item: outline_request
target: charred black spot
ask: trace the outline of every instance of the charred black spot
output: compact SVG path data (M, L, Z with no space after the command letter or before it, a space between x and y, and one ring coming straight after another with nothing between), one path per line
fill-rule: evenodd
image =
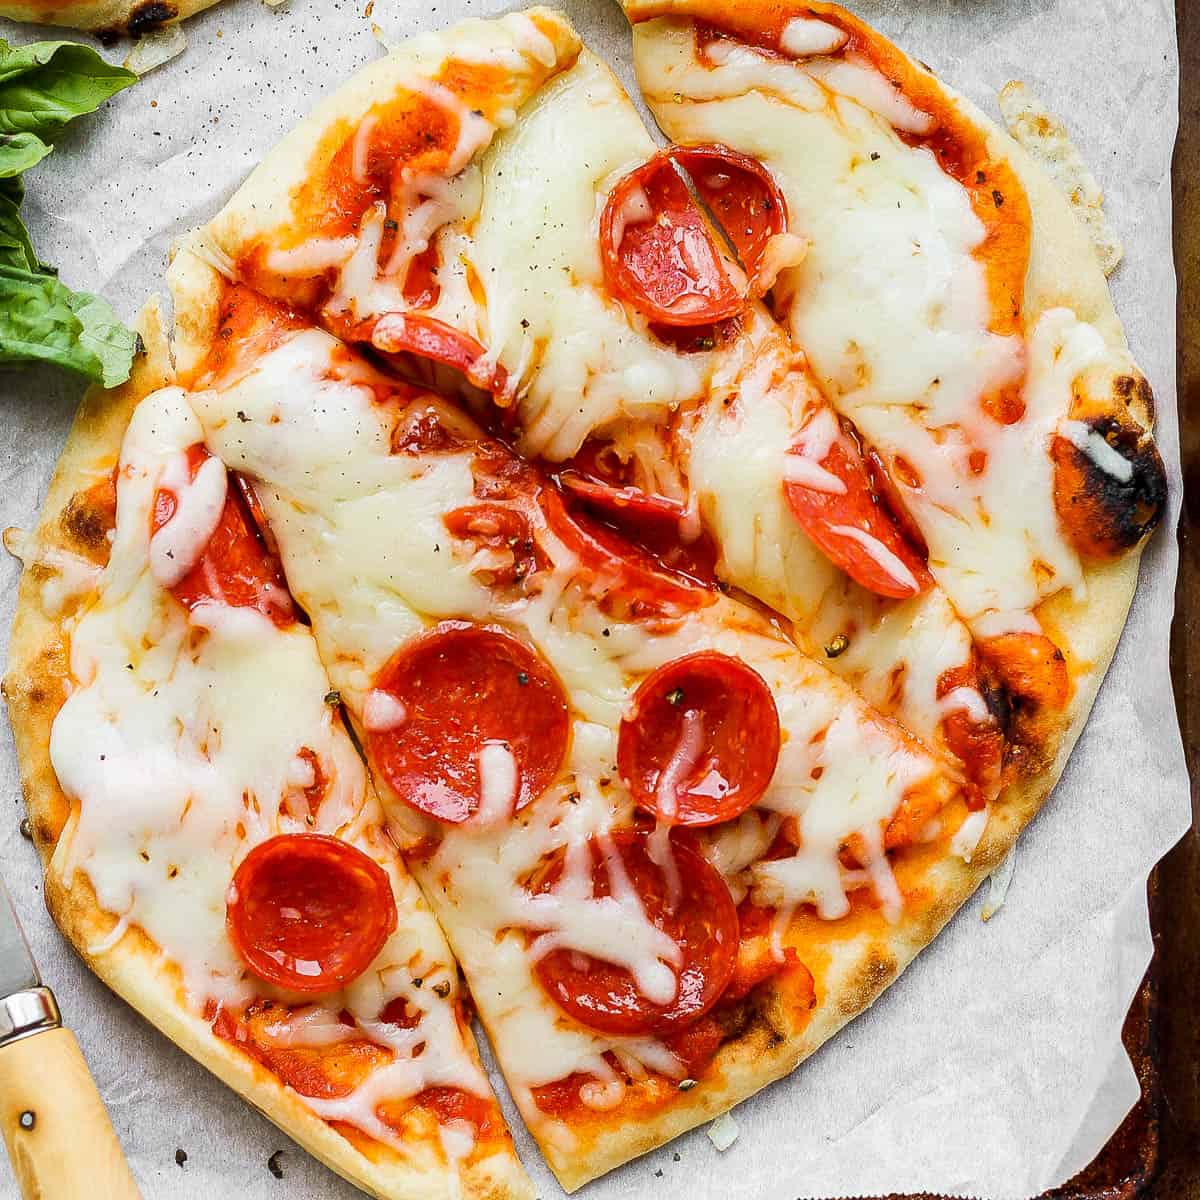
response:
M1008 690L998 679L985 677L981 681L981 690L985 703L1002 730L1007 731L1011 724L1013 713L1013 699Z
M1166 503L1167 491L1165 468L1152 439L1139 427L1105 416L1088 420L1087 425L1132 467L1129 478L1123 479L1099 466L1086 452L1071 445L1070 453L1084 481L1080 494L1072 496L1068 503L1081 509L1078 515L1088 524L1085 533L1091 542L1108 548L1110 553L1119 553L1136 545L1157 526Z
M130 36L139 36L156 30L179 15L177 7L162 0L145 0L145 2L135 8L129 17L126 28Z

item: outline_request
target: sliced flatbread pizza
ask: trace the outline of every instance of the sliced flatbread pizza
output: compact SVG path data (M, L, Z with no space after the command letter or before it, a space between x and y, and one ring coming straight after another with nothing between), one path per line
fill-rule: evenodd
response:
M612 74L557 13L539 8L416 38L352 78L286 136L215 219L184 239L173 265L175 389L152 401L188 414L187 444L172 447L179 492L140 522L142 573L216 552L197 522L233 487L257 572L158 586L194 652L246 625L299 644L348 717L375 791L358 767L357 817L318 829L387 865L399 918L433 922L389 849L392 838L447 936L435 956L457 1050L424 1038L414 969L344 1014L325 996L257 1021L279 963L254 957L256 924L239 885L218 901L233 974L259 980L228 1028L201 1011L202 1055L252 1057L317 1128L398 1172L395 1113L430 1112L428 1179L509 1195L525 1186L479 1082L457 999L452 947L522 1115L564 1187L573 1188L732 1105L801 1062L894 981L1008 850L1056 782L1112 656L1136 581L1137 551L1165 503L1148 387L1131 361L1091 250L1064 201L1015 144L879 35L831 4L630 3L638 79L674 147L658 150ZM73 704L28 676L41 699L12 709L25 746L63 720L62 759L30 751L28 776L63 808L48 845L90 784L68 726ZM76 670L70 627L44 613L73 587L101 612L111 565L89 576L86 565L27 569L21 619L56 639L59 679ZM343 1084L343 1051L365 1073L339 1096L307 1093L264 1048L282 1025ZM296 768L277 821L259 837L246 826L219 865L226 878L274 835L312 837L299 796L332 776ZM52 493L35 560L51 554L68 494ZM74 523L106 551L106 524L76 497ZM83 871L65 893L114 925ZM153 932L138 909L106 955ZM170 630L134 625L153 660ZM111 458L129 420L129 401L104 443ZM237 616L207 621L217 589ZM326 711L329 744L350 745Z
M638 228L629 204L659 193L662 171L675 179L610 69L540 13L506 17L490 56L459 33L440 50L402 55L411 75L382 64L339 93L274 152L221 214L189 240L190 249L227 275L312 312L326 328L443 387L464 380L476 413L503 427L522 455L551 465L571 497L689 573L739 587L790 619L798 644L856 686L879 710L896 716L971 781L982 804L998 787L1002 732L985 699L986 681L968 631L885 510L869 494L868 462L833 422L832 412L785 336L760 306L688 333L707 333L707 349L648 316L612 267L620 249L602 227ZM805 467L804 441L837 443L853 492L839 513L798 520L783 484ZM480 91L483 73L502 63L518 91ZM691 202L680 180L662 195L670 213L686 216ZM405 140L405 131L422 118L431 126L433 144ZM713 247L708 263L714 272L735 268ZM697 215L689 237L703 246L706 235ZM550 39L531 57L534 36ZM518 120L507 110L525 100Z

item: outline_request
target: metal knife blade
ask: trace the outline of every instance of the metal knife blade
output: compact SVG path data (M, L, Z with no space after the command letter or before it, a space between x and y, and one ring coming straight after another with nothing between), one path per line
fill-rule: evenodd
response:
M16 992L40 986L40 975L19 922L8 891L0 877L0 997L6 997Z

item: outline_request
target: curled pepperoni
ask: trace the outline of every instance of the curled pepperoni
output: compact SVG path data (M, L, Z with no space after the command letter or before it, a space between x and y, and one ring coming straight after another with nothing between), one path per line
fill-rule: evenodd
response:
M620 723L617 769L637 803L667 823L694 826L709 825L736 817L760 799L774 774L780 747L780 723L773 696L761 676L740 660L708 650L671 661L651 673L636 690L630 713Z
M418 314L394 312L336 331L348 341L368 343L382 358L405 374L415 373L407 367L419 368L422 362L448 367L464 376L468 382L499 399L509 397L509 381L504 368L491 360L484 346L472 337L435 318Z
M795 461L783 483L787 504L809 537L832 562L863 587L887 598L908 599L927 589L933 583L922 557L904 538L894 517L877 497L864 459L848 436L839 432L816 456L811 443L798 445L791 453Z
M687 576L671 570L613 530L581 513L567 510L560 493L551 488L543 488L539 498L548 528L574 556L591 592L606 612L618 619L645 620L675 620L685 612L705 607L714 601L714 593Z
M475 569L472 573L488 586L516 586L545 570L549 564L547 556L533 534L528 516L518 509L498 503L483 502L454 509L444 515L443 522L452 536L479 549L487 548L493 557L486 565Z
M674 161L688 173L697 193L719 223L733 245L746 271L753 275L757 269L770 238L785 231L788 219L786 201L775 179L763 164L757 160L721 145L703 145L689 148L677 148L671 152Z
M600 241L605 277L611 291L634 305L650 320L671 326L706 325L735 315L745 304L744 286L735 283L730 268L668 151L658 154L619 181L609 195L600 221Z
M892 517L902 538L924 560L928 560L928 545L901 493L878 452L869 448L863 456L872 491ZM898 466L904 461L898 460ZM918 480L914 486L919 486Z
M196 563L171 589L173 595L190 610L203 603L215 601L229 606L255 608L281 627L286 627L295 621L295 610L280 566L255 524L240 477L235 475L238 487L227 491L225 503L218 524ZM173 492L161 487L156 494L153 511L153 529L157 532L174 517L178 502ZM192 478L210 455L202 445L197 444L187 451Z
M538 798L558 773L567 752L569 717L563 688L548 664L529 646L501 628L447 620L402 647L382 669L365 711L366 753L397 795L410 806L440 821L457 825L478 813L488 821L507 816Z
M285 834L268 839L250 851L237 869L227 895L227 930L233 945L252 972L260 978L292 990L308 992L333 991L359 976L378 954L397 924L397 913L388 876L378 864L357 848L336 838L315 834Z
M251 480L239 472L230 472L230 476L235 485L244 504L246 513L250 518L255 531L269 554L274 560L279 558L278 544L271 528L264 509Z
M684 505L679 501L658 494L648 493L634 486L616 486L587 478L572 472L563 472L559 478L563 488L596 509L619 518L639 520L645 519L678 523L685 515Z
M674 998L659 1004L643 995L628 968L566 948L554 949L539 960L534 970L541 985L563 1010L582 1024L610 1035L633 1036L681 1028L699 1019L717 1003L734 973L738 949L738 921L735 907L722 877L701 855L671 839L667 844L677 882L652 858L648 835L630 832L611 837L612 851L620 862L612 864L624 878L613 880L603 846L593 837L588 847L592 862L592 896L601 898L622 892L628 882L648 920L679 946L680 962L672 967L677 979ZM540 884L540 892L552 892L563 874L564 859L561 854L552 860Z

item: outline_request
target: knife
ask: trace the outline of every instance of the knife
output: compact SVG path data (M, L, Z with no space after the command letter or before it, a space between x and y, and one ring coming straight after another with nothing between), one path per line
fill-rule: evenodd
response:
M50 988L44 987L7 891L0 878L0 1126L23 1200L138 1200L139 1195L118 1140L74 1035L62 1026L58 1007Z

